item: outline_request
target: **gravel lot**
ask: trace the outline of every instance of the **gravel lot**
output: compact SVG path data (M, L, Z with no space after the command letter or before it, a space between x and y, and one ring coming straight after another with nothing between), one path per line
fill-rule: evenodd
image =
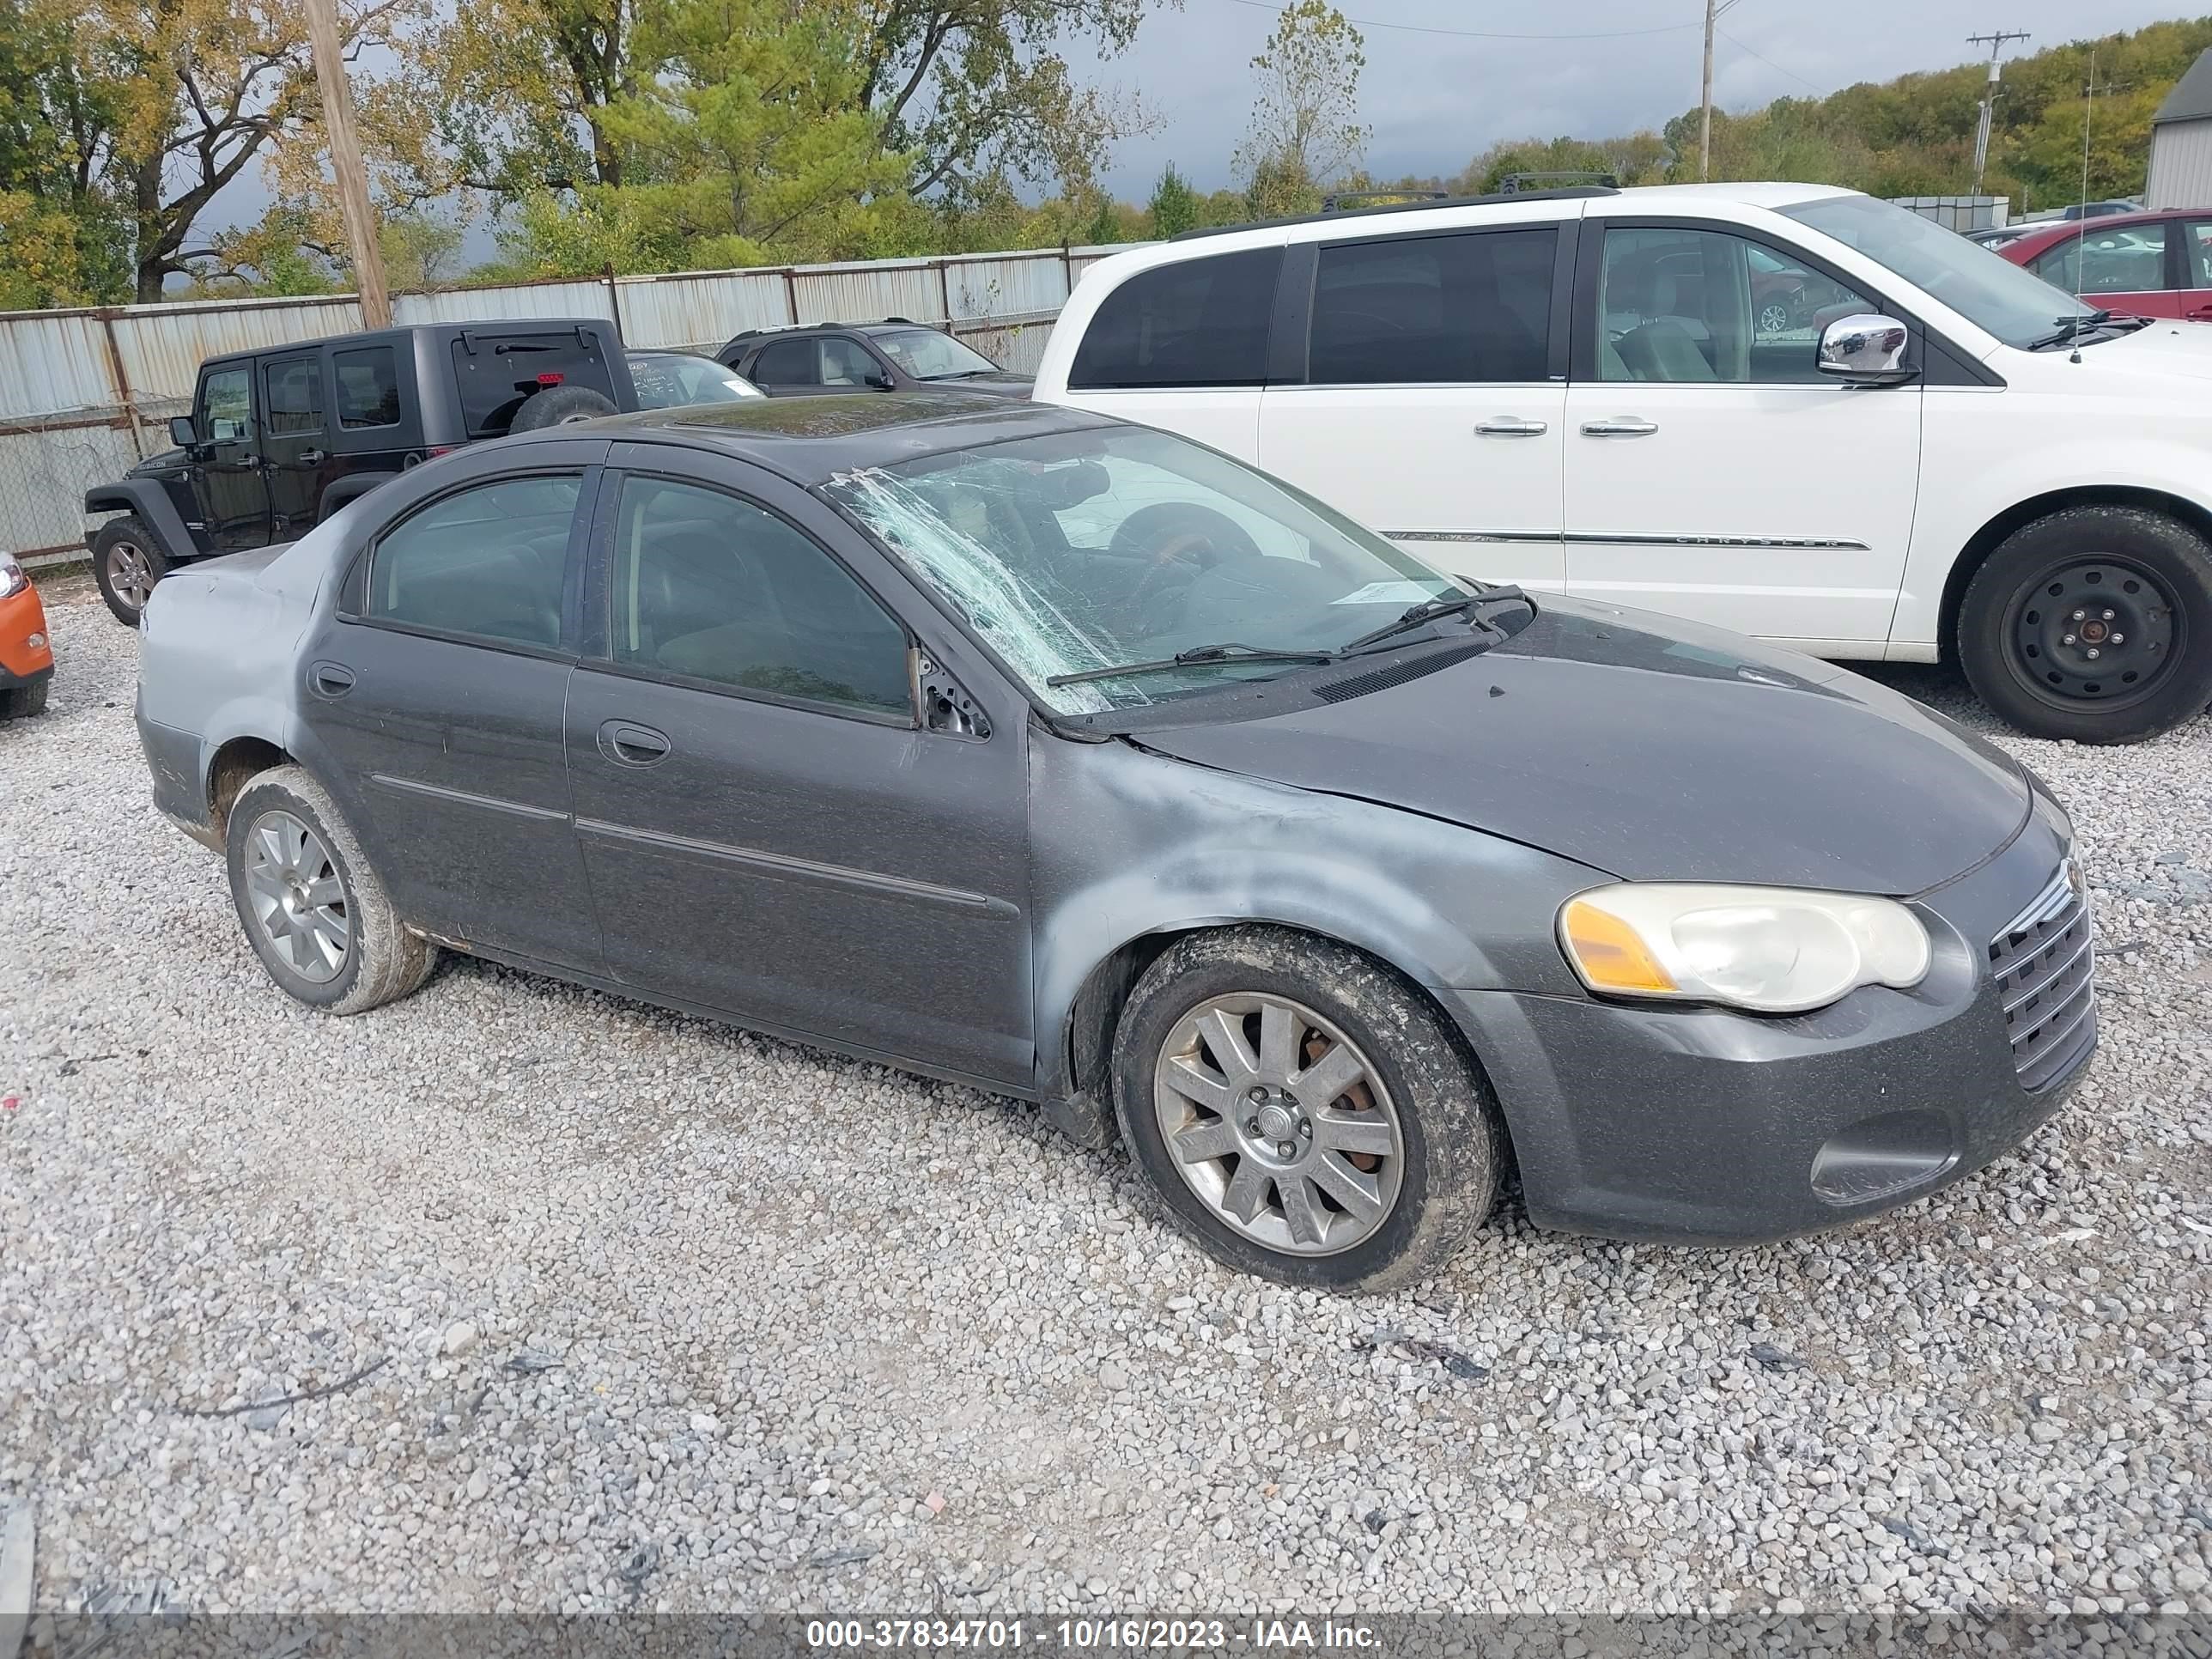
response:
M2097 887L2105 1042L2091 1082L2021 1152L1932 1200L1838 1237L1738 1253L1624 1248L1534 1232L1508 1207L1449 1274L1413 1294L1354 1303L1272 1288L1219 1270L1148 1220L1126 1159L1064 1145L1022 1107L459 960L414 1000L349 1022L311 1015L274 990L239 936L218 862L153 814L131 721L135 644L76 578L46 585L61 670L47 718L0 728L1 1504L36 1500L40 1607L163 1579L193 1609L1194 1608L1865 1609L1992 1602L2055 1612L2212 1609L2212 720L2135 750L2096 751L2007 738L2072 805ZM1893 682L1987 726L1954 678L1936 670L1886 670ZM254 1401L343 1382L326 1397L259 1410Z

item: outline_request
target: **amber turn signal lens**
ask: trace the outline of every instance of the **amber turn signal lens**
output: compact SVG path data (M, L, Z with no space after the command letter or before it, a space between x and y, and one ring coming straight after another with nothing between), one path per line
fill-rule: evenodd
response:
M1626 993L1665 994L1677 991L1677 983L1652 957L1635 931L1620 919L1578 898L1566 905L1561 921L1562 935L1584 980L1594 989Z

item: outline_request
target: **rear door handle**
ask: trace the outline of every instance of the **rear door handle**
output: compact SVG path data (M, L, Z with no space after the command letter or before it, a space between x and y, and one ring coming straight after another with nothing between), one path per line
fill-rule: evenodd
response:
M670 754L672 746L665 734L653 729L624 720L607 720L599 728L599 744L603 753L616 764L641 769L658 763Z
M329 661L318 661L311 665L310 678L313 689L319 696L332 699L342 697L355 686L356 678L352 671L343 665Z
M1516 437L1530 437L1546 434L1549 428L1545 421L1508 416L1502 416L1482 421L1474 429L1480 435Z
M304 465L318 465L330 458L328 453L317 448L309 448L300 453L295 458L298 464Z
M1635 436L1648 435L1658 430L1657 422L1639 417L1623 416L1587 421L1582 423L1580 429L1583 434L1595 436Z

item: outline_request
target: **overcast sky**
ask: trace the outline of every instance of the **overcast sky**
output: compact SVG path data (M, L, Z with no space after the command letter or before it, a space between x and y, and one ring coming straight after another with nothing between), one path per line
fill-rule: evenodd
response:
M1367 165L1376 177L1452 173L1496 139L1606 135L1658 125L1698 102L1702 35L1700 0L1583 0L1573 5L1529 6L1479 0L1337 0L1354 21L1516 33L1666 31L1581 40L1473 39L1367 26L1360 112L1372 130ZM1740 0L1722 17L1715 60L1715 100L1724 108L1757 107L1778 96L1826 94L1847 84L1954 64L1986 53L1964 37L1999 28L2032 31L2032 40L2007 46L2013 54L2184 14L2168 0L2094 0L2088 5L2046 0L1857 0L1846 6L1787 0ZM1183 0L1183 9L1151 16L1129 53L1091 70L1093 82L1139 90L1164 118L1158 131L1121 145L1107 178L1117 195L1143 200L1163 166L1171 161L1202 188L1230 184L1229 157L1250 112L1249 59L1264 46L1276 9L1256 0Z
M1360 115L1372 131L1366 164L1376 178L1451 173L1500 138L1604 136L1657 125L1698 102L1701 0L1582 0L1571 6L1530 7L1480 0L1353 0L1344 8L1366 37ZM2181 15L2168 0L2094 0L2090 7L2051 0L1858 0L1847 7L1784 0L1732 0L1716 45L1716 100L1723 108L1753 108L1779 96L1826 94L1847 84L1954 64L1984 54L1964 37L1997 28L2031 31L2030 40L2008 46L2008 55ZM1170 161L1202 190L1231 184L1230 158L1251 112L1250 58L1263 46L1277 12L1270 0L1182 0L1182 9L1156 11L1122 58L1095 63L1077 45L1072 54L1078 74L1095 85L1137 93L1160 119L1154 131L1121 143L1103 177L1115 195L1141 203ZM215 204L212 223L252 222L266 208L267 191L252 169ZM1385 22L1428 29L1581 35L1579 39L1486 39L1376 26ZM463 254L472 262L493 254L490 228L478 218Z

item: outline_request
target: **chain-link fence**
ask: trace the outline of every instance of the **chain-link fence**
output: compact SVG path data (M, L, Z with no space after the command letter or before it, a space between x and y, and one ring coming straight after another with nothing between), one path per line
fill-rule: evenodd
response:
M0 314L0 547L28 556L75 552L100 520L82 511L86 489L114 480L145 457L168 448L167 417L188 410L200 363L209 357L309 340L360 327L359 308L350 295ZM403 324L559 315L605 317L629 346L712 350L741 329L826 320L866 321L896 316L944 329L1015 374L1035 374L1054 319L1084 268L1115 249L1036 250L962 258L551 282L395 296L395 319Z

